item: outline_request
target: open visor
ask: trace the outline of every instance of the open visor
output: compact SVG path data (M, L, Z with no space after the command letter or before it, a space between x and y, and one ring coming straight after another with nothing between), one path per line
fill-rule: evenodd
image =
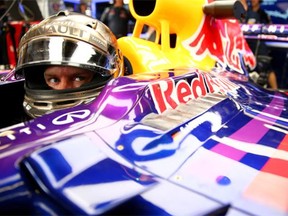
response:
M38 38L30 41L23 45L19 51L18 62L16 70L16 78L21 78L23 75L23 69L31 71L33 70L33 66L48 65L66 65L84 68L92 71L97 72L104 76L108 76L112 75L112 71L115 69L116 65L115 58L113 58L116 54L116 50L111 46L108 50L110 54L104 52L100 49L82 41L75 40L71 38L67 38L56 36L46 38Z

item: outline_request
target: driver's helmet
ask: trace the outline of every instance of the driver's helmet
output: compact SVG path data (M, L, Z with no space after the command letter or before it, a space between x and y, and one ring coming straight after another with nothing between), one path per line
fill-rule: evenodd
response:
M123 74L123 58L117 44L117 40L115 36L108 27L101 22L88 16L82 14L65 11L62 11L57 14L53 15L30 28L21 39L18 52L18 62L15 71L16 78L25 78L25 96L23 105L27 114L34 118L53 111L74 106L79 104L86 103L94 99L98 95L105 84L111 79L119 76ZM44 72L46 68L53 66L69 66L82 68L93 72L93 76L92 81L80 87L61 90L56 90L49 88L44 79Z

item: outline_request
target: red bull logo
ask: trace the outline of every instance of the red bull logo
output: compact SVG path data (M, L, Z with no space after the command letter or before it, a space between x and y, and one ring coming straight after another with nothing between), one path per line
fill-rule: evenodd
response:
M242 73L243 69L243 64L241 64L241 55L243 56L244 64L250 66L250 68L254 68L256 66L256 62L255 58L248 45L239 26L238 20L234 19L230 19L220 20L205 16L202 23L199 27L200 30L194 35L184 42L185 49L188 49L193 57L198 60L201 60L208 56L213 59L224 68L229 68L235 71Z

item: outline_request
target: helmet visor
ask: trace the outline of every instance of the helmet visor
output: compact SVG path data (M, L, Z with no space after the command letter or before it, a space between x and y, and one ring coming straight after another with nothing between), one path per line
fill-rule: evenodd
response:
M104 52L100 49L87 43L82 41L78 41L71 38L67 38L55 36L54 37L44 38L39 38L30 41L23 45L19 51L18 63L16 70L16 75L23 75L21 69L29 67L31 69L32 66L45 65L66 65L84 68L96 72L98 72L104 76L112 75L111 72L116 66L115 58L112 58L116 55L116 51L111 45L107 50L110 54Z

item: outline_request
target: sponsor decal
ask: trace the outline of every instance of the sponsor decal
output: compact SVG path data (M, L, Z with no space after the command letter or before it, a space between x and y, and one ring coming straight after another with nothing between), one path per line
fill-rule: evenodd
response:
M220 65L224 68L228 68L236 71L242 74L245 69L241 59L243 55L244 63L252 68L256 67L256 60L245 39L241 30L240 25L238 29L239 22L235 19L231 19L221 20L214 19L206 15L198 29L194 35L183 42L184 46L191 54L194 58L200 61L204 59L207 55L208 56L213 59Z
M74 118L75 119L83 119L89 116L91 112L89 111L91 110L79 110L77 111L66 113L57 117L58 118L53 119L52 123L55 125L62 125L69 124L75 122Z
M7 130L0 133L0 138L4 137L9 139L7 140L13 141L17 139L17 136L25 134L23 135L29 135L33 134L33 133L30 127L25 127L23 128L17 130L19 131L15 130ZM37 124L36 125L37 129L39 129L43 131L47 128L43 125L39 123ZM0 144L2 144L6 142L4 142L2 143L0 140Z
M22 139L23 137L21 136L26 135L31 135L35 136L37 133L37 137L41 136L41 132L39 136L39 129L42 131L51 130L51 126L47 128L44 124L38 123L36 124L29 127L9 129L10 130L2 131L0 134L0 145L6 143L4 140L2 141L3 138L7 138L8 140L12 141L16 140L20 135ZM69 112L56 117L50 122L54 125L52 126L57 126L69 124L76 122L79 120L82 120L89 116L91 112L90 110L76 110L78 111Z
M37 26L33 28L22 37L21 41L25 41L30 38L33 37L45 35L67 35L67 37L77 38L88 42L93 44L97 44L99 48L103 50L107 50L107 44L103 43L103 41L94 36L95 34L93 29L87 27L87 29L83 29L83 25L82 27L78 24L73 21L54 21L54 22L47 24L39 26Z
M212 78L212 76L207 73L201 73L195 72L195 77L188 83L187 79L182 79L177 82L171 78L165 80L161 80L156 82L152 82L149 86L150 91L156 108L159 114L162 113L169 108L175 109L180 103L186 103L192 99L196 99L199 97L203 97L211 93L220 93L224 94L228 91L232 91L240 87L225 78Z

